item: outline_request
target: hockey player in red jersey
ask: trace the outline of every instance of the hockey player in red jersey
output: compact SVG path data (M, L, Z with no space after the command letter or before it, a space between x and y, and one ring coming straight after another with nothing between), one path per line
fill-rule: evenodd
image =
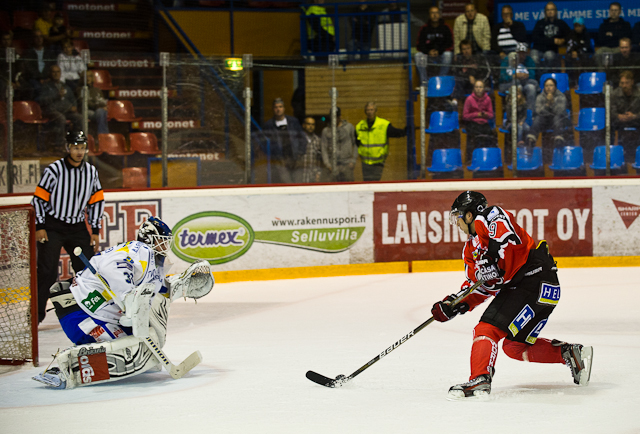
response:
M589 347L538 337L560 298L560 287L557 275L557 267L545 241L541 241L537 246L529 234L517 224L512 214L497 206L487 206L487 200L480 192L466 191L458 196L452 205L450 217L452 225L456 225L469 236L463 251L466 279L462 286L462 291L480 280L485 282L455 306L451 306L451 302L457 295L451 295L433 306L432 313L435 320L444 322L473 309L490 297L494 297L475 328L471 354L471 374L468 382L450 387L448 394L449 398L458 399L489 394L500 340L504 339L503 350L509 357L522 361L541 363L561 363L569 366L575 383L585 387L589 382L593 349Z

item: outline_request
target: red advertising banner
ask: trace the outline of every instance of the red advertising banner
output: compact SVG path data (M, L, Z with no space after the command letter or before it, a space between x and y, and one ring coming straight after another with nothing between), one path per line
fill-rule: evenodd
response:
M451 205L460 192L400 192L376 193L374 200L374 254L376 262L448 259L460 259L466 236L456 227L449 225L449 213ZM487 198L489 205L497 205L514 214L517 222L537 241L547 239L553 256L591 256L593 251L592 234L592 188L572 189L495 190L483 192Z

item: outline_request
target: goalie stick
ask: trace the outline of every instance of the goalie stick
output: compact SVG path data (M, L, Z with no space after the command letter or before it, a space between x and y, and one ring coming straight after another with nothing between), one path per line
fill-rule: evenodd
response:
M433 316L404 336L364 365L347 377L343 375L339 375L334 379L322 375L310 370L306 374L306 378L318 384L326 387L335 388L342 386L397 348L434 321ZM454 306L458 304L475 289L485 282L480 280L468 288L464 291L452 301L451 305Z
M190 355L182 362L177 366L172 363L160 347L149 337L143 337L141 340L153 354L157 360L161 362L172 378L179 379L196 366L202 361L202 356L200 352L196 351ZM108 283L97 271L90 263L82 251L81 247L74 248L74 254L81 259L85 265L103 284L108 293L123 312L125 311L124 304L111 289Z

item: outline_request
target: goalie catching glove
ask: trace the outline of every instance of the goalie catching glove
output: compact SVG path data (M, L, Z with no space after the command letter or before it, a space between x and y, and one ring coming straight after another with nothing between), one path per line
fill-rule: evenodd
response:
M212 290L214 283L214 279L211 272L210 265L207 261L200 261L194 263L186 270L182 273L167 277L165 281L170 292L170 297L172 301L182 297L186 297L196 299L200 298L206 295Z
M453 300L457 297L454 295L449 295L442 301L435 303L432 308L431 312L435 320L439 322L445 322L451 319L457 315L466 313L469 309L469 305L466 303L460 303L456 305L452 305Z

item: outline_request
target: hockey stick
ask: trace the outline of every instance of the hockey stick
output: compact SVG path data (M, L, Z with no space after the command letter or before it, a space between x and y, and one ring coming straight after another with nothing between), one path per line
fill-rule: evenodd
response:
M157 360L161 362L172 378L179 379L196 366L202 361L202 356L200 352L196 351L189 356L177 366L173 364L162 350L149 336L140 338L151 352L153 353ZM121 309L124 313L124 304L111 289L108 283L97 271L90 263L82 251L81 247L77 246L74 250L74 254L80 258L85 265L103 284L108 294Z
M347 377L343 375L339 375L334 379L326 377L313 371L307 371L306 378L320 385L327 387L334 388L342 386L351 380L404 343L435 320L432 316L412 331L402 337L392 345ZM454 306L458 304L475 289L485 282L480 280L468 288L452 301L450 305Z

